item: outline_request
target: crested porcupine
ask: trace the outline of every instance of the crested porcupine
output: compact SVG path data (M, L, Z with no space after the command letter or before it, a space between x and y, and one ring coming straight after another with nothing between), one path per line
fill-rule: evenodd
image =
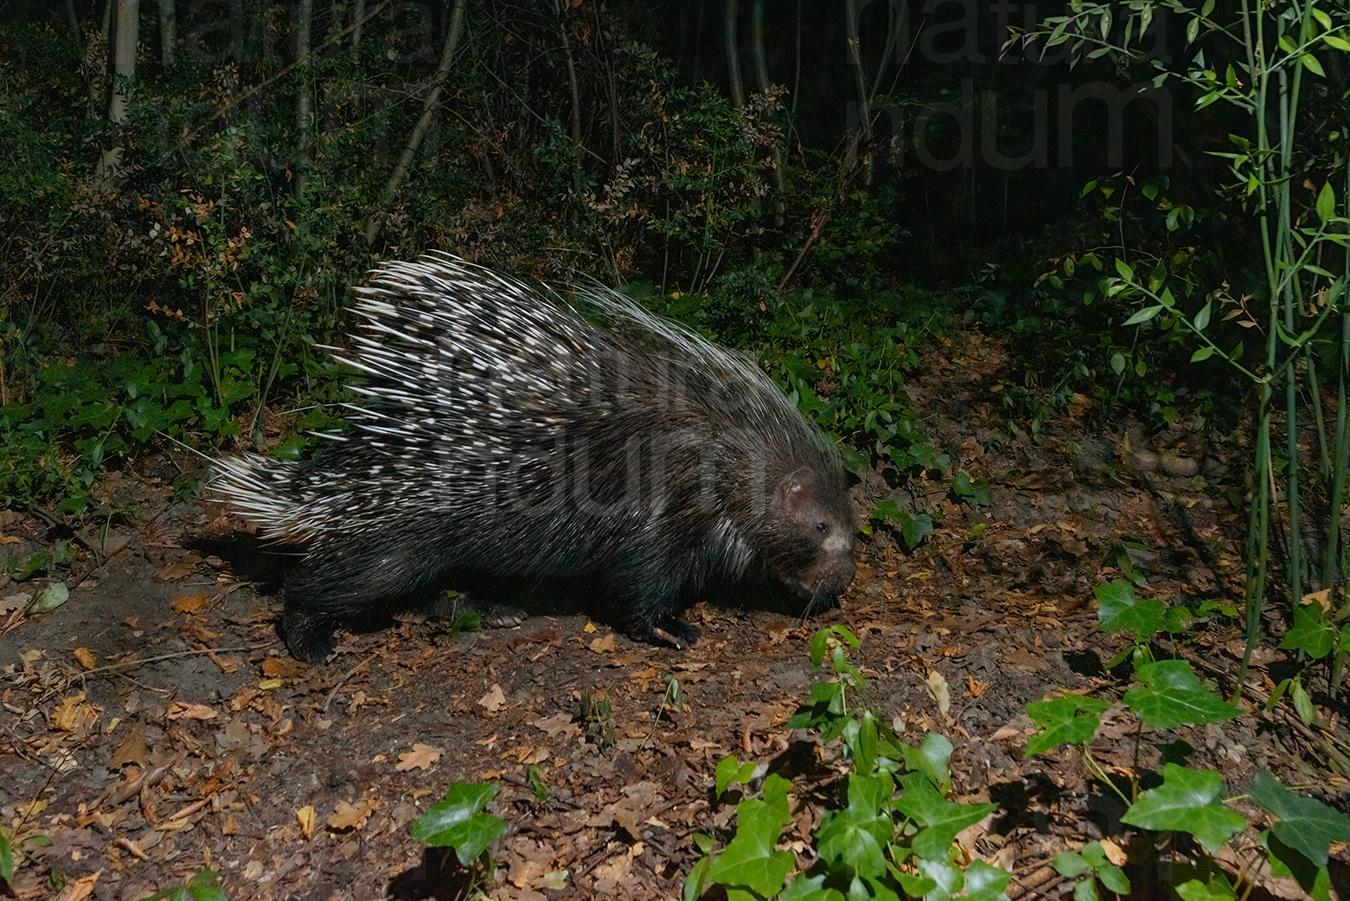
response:
M618 624L636 638L681 646L698 633L679 617L686 606L714 587L774 582L812 606L835 600L853 578L853 524L839 452L752 360L646 311L621 294L596 288L580 292L574 300L438 252L415 261L379 265L353 307L364 323L342 360L365 374L347 426L305 462L288 462L252 455L219 460L211 488L272 541L301 548L305 556L285 581L282 634L296 658L320 660L333 648L333 628L354 614L444 586L497 595L565 590L615 612Z

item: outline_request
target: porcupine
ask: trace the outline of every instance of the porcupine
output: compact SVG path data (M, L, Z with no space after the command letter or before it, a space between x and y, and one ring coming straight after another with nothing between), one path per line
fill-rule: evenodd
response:
M839 452L752 359L711 343L690 329L650 314L622 294L598 288L579 291L575 301L440 252L413 262L382 263L353 306L363 323L347 352L334 355L364 375L347 426L306 461L282 461L252 454L218 461L212 488L271 541L300 548L304 555L283 586L282 633L294 657L322 660L334 647L333 630L351 616L446 586L492 595L557 590L590 599L635 638L680 647L698 635L681 617L685 607L717 585L775 584L814 607L833 601L854 577L852 517Z

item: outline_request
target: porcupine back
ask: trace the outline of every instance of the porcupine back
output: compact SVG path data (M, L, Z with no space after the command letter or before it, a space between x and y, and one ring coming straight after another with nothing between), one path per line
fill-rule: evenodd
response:
M305 549L304 561L286 581L283 632L295 656L317 660L332 647L331 629L347 615L445 584L484 592L556 587L590 596L636 637L679 645L695 633L677 616L710 586L766 577L813 604L834 599L853 577L852 523L838 452L752 360L710 343L693 331L647 313L627 297L602 289L586 290L571 304L549 291L443 254L430 254L417 261L381 265L353 307L364 323L343 359L366 376L347 427L306 462L281 462L253 455L221 461L214 488L270 539Z

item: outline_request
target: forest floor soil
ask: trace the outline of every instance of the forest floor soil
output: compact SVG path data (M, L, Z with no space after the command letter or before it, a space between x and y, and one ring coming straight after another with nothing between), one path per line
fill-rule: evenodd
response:
M1070 748L1027 760L1023 751L1034 728L1024 705L1065 691L1116 693L1125 685L1105 668L1126 639L1098 632L1093 589L1119 576L1124 558L1148 581L1141 593L1173 604L1213 598L1241 606L1243 525L1238 452L1182 431L1149 436L1139 426L1086 426L1080 398L1035 441L1008 428L1002 390L1011 378L1005 344L968 331L930 347L910 397L928 434L962 471L988 483L989 505L963 503L945 478L855 487L860 516L880 496L934 516L936 530L913 552L884 527L859 542L859 575L838 608L810 618L699 605L689 612L703 639L683 650L645 646L585 617L530 617L518 628L462 633L412 617L370 634L341 634L337 654L318 666L295 662L275 634L276 601L195 544L223 527L218 506L173 499L167 472L114 473L140 513L112 525L100 556L87 552L48 575L69 585L69 600L46 615L22 615L19 601L47 584L39 578L0 589L0 824L51 842L25 845L12 891L17 898L141 899L210 866L231 899L340 901L432 897L427 854L408 827L458 780L500 780L493 809L510 827L494 850L493 898L676 898L696 856L694 832L728 838L735 806L713 798L713 770L728 753L796 772L791 846L802 862L838 774L837 751L783 725L812 689L809 638L824 625L845 624L859 636L869 705L911 741L936 731L950 738L956 798L998 804L1001 811L961 836L963 851L1014 871L1010 897L1052 897L1069 888L1048 864L1055 854L1098 837L1129 844L1111 829L1119 814ZM1156 765L1167 743L1185 739L1194 749L1189 764L1223 772L1228 796L1239 795L1260 767L1346 811L1346 781L1327 769L1318 739L1283 705L1268 713L1248 695L1242 719L1143 739L1143 765ZM1196 627L1180 652L1227 695L1244 649L1239 621L1220 617ZM51 544L54 529L42 518L8 512L0 521L0 553L26 554ZM1132 766L1136 743L1130 726L1108 714L1092 750L1108 773ZM612 741L576 716L582 695L611 705ZM1257 657L1248 684L1269 694L1280 652ZM1341 731L1337 699L1320 698L1326 719ZM528 767L548 791L541 801L531 789ZM669 680L679 680L681 704L669 703ZM1290 886L1269 879L1262 889L1278 896Z

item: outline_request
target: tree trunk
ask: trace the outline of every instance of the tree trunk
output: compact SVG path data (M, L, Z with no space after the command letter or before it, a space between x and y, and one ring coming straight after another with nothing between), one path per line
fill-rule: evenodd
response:
M770 83L764 46L763 23L764 0L753 0L752 8L751 39L758 83L760 91L767 95L770 88ZM770 150L774 163L774 172L777 191L775 219L775 224L781 227L784 221L785 209L785 175L783 165L783 154L776 140Z
M165 69L171 68L174 62L176 42L176 17L175 0L159 0L159 10L161 41L161 58L162 64Z
M139 0L117 0L113 42L113 84L108 116L110 123L117 127L125 122L130 104L130 95L135 75L135 59L138 40ZM122 146L116 146L104 152L96 168L96 177L103 179L111 178L120 167L124 153Z
M581 141L581 127L579 89L573 56L568 35L568 26L566 14L566 8L560 0L555 0L555 9L558 15L560 33L566 58L571 99L571 129L572 139L575 144L580 145Z
M311 101L311 72L309 64L313 13L313 0L299 0L296 28L296 59L299 70L300 84L296 109L296 129L298 140L294 189L297 197L304 197L311 165L312 118Z
M739 56L737 33L738 5L737 0L725 0L724 28L730 93L734 105L738 108L744 107L744 91Z
M857 96L857 108L858 122L856 130L850 135L844 163L846 171L851 171L857 162L859 143L870 144L872 138L871 117L867 80L863 67L859 29L859 13L857 0L845 0L844 8L849 61L854 72Z
M463 26L466 0L456 0L446 37L442 57L430 84L430 90L424 102L422 114L410 137L385 189L384 200L386 205L392 200L434 118L437 104L449 71ZM372 244L379 231L379 210L370 215L365 233L367 244Z

